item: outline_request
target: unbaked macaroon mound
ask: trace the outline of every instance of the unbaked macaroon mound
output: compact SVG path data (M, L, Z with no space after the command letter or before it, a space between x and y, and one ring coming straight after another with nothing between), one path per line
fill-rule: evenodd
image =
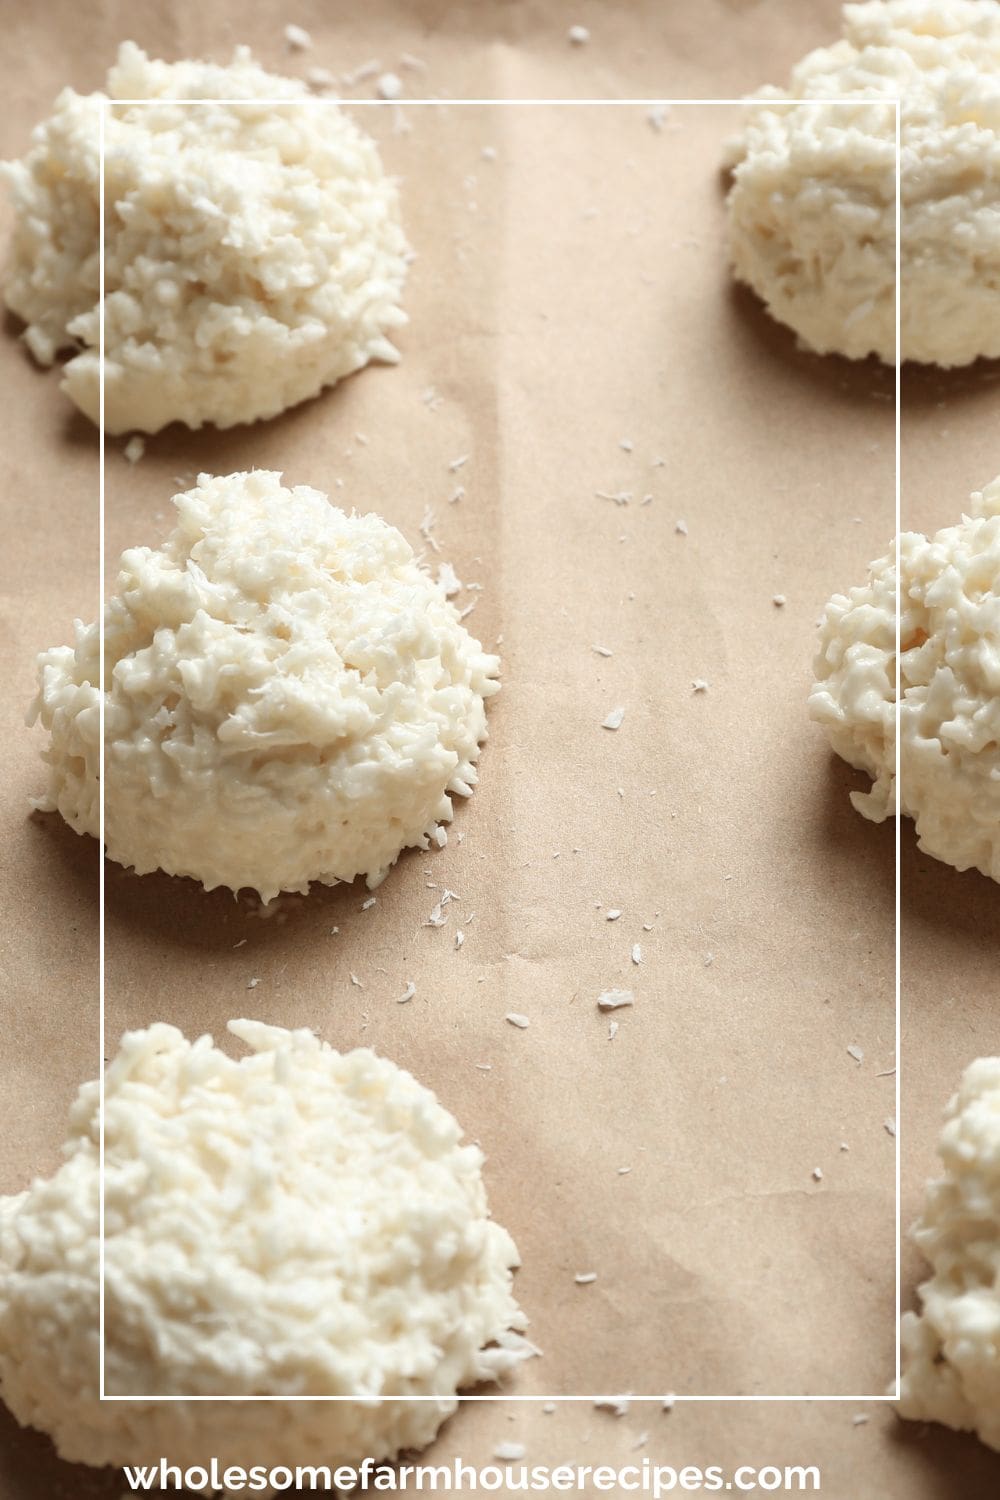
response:
M793 70L787 88L764 88L732 153L734 180L728 201L730 254L734 273L760 296L772 314L817 352L895 361L895 254L896 170L894 94L901 97L901 358L951 367L1000 354L1000 4L995 0L876 0L845 6L842 40L808 54ZM769 105L768 97L813 101L807 105Z
M981 1058L966 1069L959 1091L950 1102L938 1147L945 1173L929 1185L922 1216L912 1235L932 1271L919 1289L920 1311L905 1313L901 1327L902 1357L899 1410L905 1418L942 1423L957 1430L976 1432L982 1441L1000 1450L1000 1360L997 1353L1000 1324L1000 1057Z
M481 742L487 737L485 699L498 691L499 658L485 653L401 534L376 515L347 515L310 487L284 488L275 471L200 477L194 489L174 497L178 523L161 548L136 547L123 554L114 595L105 609L105 839L108 855L141 874L157 869L198 879L206 887L254 888L266 902L278 893L366 877L369 887L379 884L404 847L424 847L452 817L451 795L471 795ZM38 807L59 812L80 833L99 834L99 627L76 624L76 643L42 653L34 712L48 731L49 787Z
M810 715L826 728L833 748L845 761L873 777L871 792L850 794L853 805L876 823L900 811L914 819L921 849L960 870L974 868L1000 881L1000 481L972 496L969 515L930 538L915 532L899 536L900 582L892 552L871 564L867 583L831 598L823 618L810 698ZM900 611L900 702L897 706L895 679L897 598ZM897 789L895 767L898 730L901 787Z
M405 253L395 186L383 171L376 146L334 103L312 101L303 83L267 74L239 47L229 65L152 61L132 42L122 45L103 92L84 97L65 88L50 119L36 128L27 157L2 167L14 194L15 230L4 295L8 307L26 322L25 341L36 359L47 366L64 350L75 351L64 369L62 387L88 418L99 420L99 113L104 99L106 163L106 430L156 432L171 421L223 427L269 418L374 361L397 359L389 334L405 320L398 303L405 276Z
M105 1366L108 1395L358 1396L353 1402L98 1402L98 1083L85 1084L72 1108L63 1166L16 1197L0 1198L0 1394L19 1422L48 1432L62 1457L95 1465L154 1462L163 1454L182 1468L218 1457L219 1467L350 1462L425 1446L454 1408L459 1388L500 1378L533 1351L511 1285L518 1252L509 1234L490 1219L481 1173L483 1157L432 1093L394 1064L363 1048L340 1055L311 1034L240 1019L228 1027L250 1050L236 1061L203 1036L193 1043L165 1023L126 1035L105 1074ZM427 1401L373 1400L378 1396L431 1396Z

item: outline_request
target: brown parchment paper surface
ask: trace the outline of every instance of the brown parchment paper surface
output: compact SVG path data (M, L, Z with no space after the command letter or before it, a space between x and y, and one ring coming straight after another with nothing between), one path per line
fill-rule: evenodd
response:
M110 1047L124 1028L166 1018L195 1035L242 1013L315 1029L335 1046L372 1045L430 1084L487 1152L491 1206L522 1248L518 1290L544 1357L522 1368L514 1393L873 1394L885 1388L893 1363L893 1087L893 1063L891 837L852 814L846 793L858 780L832 759L804 713L815 619L827 594L858 576L892 533L892 382L884 373L806 357L726 280L719 158L738 112L690 105L654 128L643 109L405 105L357 112L402 180L403 215L415 252L398 368L370 370L272 424L223 434L167 431L133 468L108 444L107 558L166 533L171 493L199 472L271 465L349 505L380 510L437 564L428 534L468 584L469 627L505 661L476 797L458 813L446 851L405 856L367 911L358 887L284 900L272 916L189 883L107 869L107 1026ZM733 96L770 77L834 31L834 5L403 5L384 0L361 11L313 4L282 6L11 5L2 152L18 155L61 84L93 89L125 36L164 56L224 55L240 40L276 69L355 69L374 57L403 76L407 93L438 97ZM27 819L24 799L40 786L37 736L21 726L35 651L96 610L96 441L7 333L3 341L9 558L4 581L5 741L9 748L3 916L7 1081L2 1099L0 1189L14 1191L54 1163L72 1088L97 1068L95 850L50 819ZM914 1496L977 1493L997 1468L973 1443L898 1432L887 1410L852 1405L640 1407L618 1420L585 1404L465 1406L432 1452L485 1460L499 1440L518 1438L536 1461L621 1461L643 1432L658 1463L819 1462L826 1493ZM0 1416L0 1497L117 1492L120 1482L61 1464ZM935 1119L953 1080L917 1054L909 1074ZM620 985L637 994L612 1041L595 997ZM931 1166L931 1130L905 1172L911 1201ZM281 31L289 19L311 30L313 50L289 55ZM459 893L443 929L423 926L443 886ZM564 31L578 21L592 29L587 48L570 49ZM614 706L627 709L616 734L599 727Z

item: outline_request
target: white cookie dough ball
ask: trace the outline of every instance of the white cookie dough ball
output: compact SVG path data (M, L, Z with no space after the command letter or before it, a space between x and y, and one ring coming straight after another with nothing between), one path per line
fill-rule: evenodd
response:
M50 365L61 350L74 351L63 372L63 388L81 410L96 423L99 397L99 114L105 100L106 194L106 430L156 432L171 421L224 427L274 416L373 361L398 358L388 336L405 318L397 305L405 275L405 241L398 222L396 186L384 175L375 144L333 104L312 102L304 84L264 73L240 47L229 66L151 61L134 44L125 43L107 79L107 92L84 97L67 88L57 99L52 118L36 129L27 158L4 166L16 209L13 250L4 293L7 306L26 322L25 341L39 362Z
M160 548L134 547L122 556L115 594L105 610L105 843L110 857L142 874L156 869L196 878L206 887L255 888L266 902L280 891L306 891L311 881L380 883L404 847L423 847L453 815L450 795L469 796L476 782L475 763L487 731L484 700L498 690L499 661L470 636L441 586L417 562L403 536L376 515L346 515L309 487L284 488L275 472L257 471L214 478L202 475L194 489L175 497L177 526ZM35 712L48 732L49 791L37 806L58 811L79 833L99 834L99 631L77 623L75 644L41 654Z
M997 1353L1000 1336L1000 1058L981 1058L966 1069L958 1094L950 1101L939 1145L945 1175L929 1185L924 1210L912 1236L930 1266L931 1276L919 1287L920 1313L905 1313L901 1324L902 1356L899 1409L902 1417L942 1423L954 1429L976 1432L982 1441L1000 1450L1000 1363Z
M730 255L735 276L755 290L776 319L790 326L812 350L860 358L873 354L891 364L896 359L895 320L896 113L890 97L901 96L901 358L952 367L1000 354L1000 4L992 0L874 0L844 7L844 35L837 44L811 52L793 70L788 88L763 90L732 153L734 179L728 202ZM789 106L767 103L769 95L812 102Z
M969 516L929 538L914 532L899 537L901 579L898 588L893 554L872 563L867 584L831 598L824 613L810 699L810 715L826 728L835 752L873 778L872 791L850 795L855 808L877 823L899 810L914 819L921 849L960 870L974 868L1000 881L1000 478L972 498ZM895 673L897 596L900 610L900 704L896 703ZM898 725L901 787L897 790L895 768Z
M155 1462L162 1455L176 1465L287 1465L391 1459L403 1448L426 1446L455 1405L459 1388L499 1378L532 1352L511 1286L518 1253L509 1234L489 1218L478 1147L461 1144L461 1129L431 1091L368 1049L339 1054L312 1035L241 1019L228 1027L251 1051L234 1061L204 1036L194 1043L165 1023L126 1035L105 1077L105 1392L121 1396L358 1396L352 1402L99 1402L98 1397L98 1084L84 1085L72 1110L63 1166L16 1197L0 1198L0 1394L18 1421L49 1433L63 1458L95 1465ZM379 1396L431 1396L427 1401L373 1400Z

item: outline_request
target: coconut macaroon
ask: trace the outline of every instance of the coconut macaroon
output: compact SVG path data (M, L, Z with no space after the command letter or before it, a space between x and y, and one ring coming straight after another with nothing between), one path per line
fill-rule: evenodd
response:
M518 1254L510 1235L490 1219L481 1172L483 1157L431 1091L368 1049L339 1054L310 1034L241 1019L228 1027L251 1051L235 1061L204 1036L194 1043L165 1023L126 1035L105 1076L105 1393L128 1396L352 1396L351 1402L99 1402L98 1397L98 1083L85 1084L72 1108L63 1166L16 1197L0 1198L0 1392L18 1421L49 1433L62 1457L95 1465L146 1462L164 1453L183 1469L214 1454L221 1469L253 1460L263 1466L384 1460L429 1443L467 1385L499 1379L535 1351L519 1331L527 1325L511 1291Z
M874 0L844 7L843 39L809 54L793 69L788 87L763 89L730 156L735 175L728 201L730 255L735 275L759 295L775 318L791 327L811 350L859 358L872 354L891 364L896 360L896 116L892 96L900 97L901 301L900 358L953 367L1000 354L1000 3L988 0ZM778 97L808 102L786 106L767 102Z
M61 351L74 351L63 372L63 389L90 419L99 420L99 118L104 108L106 161L105 266L106 428L110 432L157 431L172 421L226 427L273 416L375 360L397 359L389 334L405 319L398 305L405 274L406 247L398 219L397 191L383 171L375 143L332 103L312 101L303 83L267 74L239 47L230 65L152 61L132 43L125 43L101 93L62 92L24 160L3 165L16 211L13 246L4 293L7 306L26 322L25 341L37 360L49 366Z
M160 548L136 547L122 556L115 594L105 608L105 842L109 856L141 874L158 869L199 879L205 887L254 888L265 902L281 891L306 891L311 881L379 883L403 849L443 840L454 796L472 794L480 745L487 735L484 700L498 690L499 659L484 652L400 533L376 515L347 515L310 487L285 488L274 471L201 477L193 489L175 497L178 524ZM51 649L39 657L39 691L33 711L48 731L49 790L36 806L59 812L79 833L99 834L99 627L77 623L75 645Z
M959 1090L949 1104L939 1144L944 1174L929 1185L922 1217L913 1232L913 1239L930 1265L930 1276L919 1288L920 1311L905 1314L901 1323L902 1367L898 1408L903 1417L941 1422L954 1429L972 1431L993 1448L1000 1449L1000 1363L997 1358L997 1339L1000 1326L1000 1057L978 1059L965 1072Z
M961 870L973 868L1000 881L1000 481L971 497L970 514L930 538L914 532L899 537L900 579L892 552L871 565L867 583L830 599L823 618L810 699L810 715L826 728L835 752L873 778L871 792L850 794L856 809L877 823L899 810L914 819L921 849ZM896 603L899 608L901 701L896 701ZM899 736L900 786L896 784L896 732Z

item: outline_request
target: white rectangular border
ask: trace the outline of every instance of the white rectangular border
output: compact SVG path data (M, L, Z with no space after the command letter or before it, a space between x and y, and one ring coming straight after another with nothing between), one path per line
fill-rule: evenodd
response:
M99 1402L326 1402L439 1401L439 1396L268 1395L251 1396L109 1396L105 1390L105 864L104 846L105 598L105 126L107 105L147 105L160 100L98 100L99 124L99 640L99 1024ZM548 106L583 107L603 106L636 108L752 105L752 99L560 98L505 99L471 98L409 98L398 101L338 99L309 96L305 99L254 99L251 103L278 106L307 103L322 107L364 108L481 106L494 108ZM894 839L895 1003L895 1390L900 1380L901 1262L901 944L900 940L901 830L897 813ZM901 520L901 371L900 348L901 302L901 99L890 95L877 102L894 104L896 168L895 223L895 564L898 579ZM894 1393L870 1395L674 1395L675 1404L894 1403ZM513 1402L517 1403L592 1402L607 1396L603 1391L585 1395L520 1395L498 1391L494 1394L459 1394L459 1402ZM858 105L858 98L801 99L767 98L767 105ZM895 627L895 689L897 706L900 699L900 612L897 604ZM900 801L900 742L897 734L895 748L897 806ZM646 1396L629 1394L629 1402L663 1402L664 1394ZM171 102L193 104L221 102L213 99L195 98Z

